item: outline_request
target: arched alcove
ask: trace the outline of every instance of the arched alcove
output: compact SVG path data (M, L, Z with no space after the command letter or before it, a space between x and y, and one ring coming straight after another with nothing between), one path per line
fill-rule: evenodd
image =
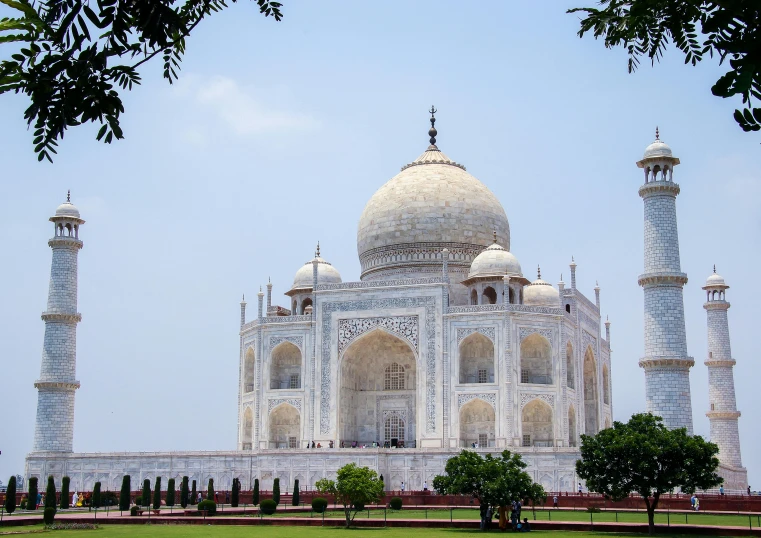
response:
M400 412L396 411L392 411L387 413L384 419L384 434L382 440L384 443L388 441L390 446L399 446L401 441L402 447L406 441L406 422Z
M251 407L246 407L243 416L243 424L241 442L243 450L249 450L252 448L253 438L253 413Z
M304 315L306 307L311 306L312 306L313 303L311 298L307 296L307 298L303 300L300 309L299 314Z
M573 405L570 405L568 411L568 442L570 447L576 447L577 445L576 413Z
M285 341L279 344L273 349L271 354L270 375L270 389L297 389L301 388L301 371L302 361L301 352L297 346L290 342Z
M492 286L487 286L482 293L482 304L496 304L497 298L497 294L495 290Z
M476 332L463 339L459 347L459 383L494 383L494 345L491 340L482 334Z
M593 435L597 433L599 429L598 414L598 398L597 371L596 360L591 347L588 347L585 353L583 367L583 373L585 428L585 434L589 435Z
M476 290L477 289L472 289L470 296L470 304L473 305L478 305L478 294Z
M269 448L298 448L300 445L300 413L296 408L287 403L283 403L274 408L270 413L269 418Z
M400 437L386 437L386 418L395 412L402 421L405 435L405 446L412 446L411 441L416 438L415 427L417 369L415 352L406 341L378 327L354 340L345 350L339 364L338 419L339 447L342 441L347 448L354 444L371 446L374 442L391 444L393 438L401 441Z
M478 398L476 398L463 405L460 410L459 417L460 436L459 434L460 447L467 448L472 448L475 444L479 447L491 447L495 446L495 412L491 405Z
M245 354L244 359L243 377L244 393L254 392L255 376L255 357L253 348L248 348Z
M526 404L523 409L521 414L522 426L522 446L550 447L553 446L554 433L552 408L543 400L535 399Z
M607 365L603 365L603 403L610 405L610 390L609 371Z
M521 383L546 384L552 384L552 351L551 346L548 340L537 333L533 333L525 338L521 343L520 348Z
M567 380L567 384L568 388L575 389L575 376L573 354L573 349L572 344L568 341L566 348L566 360Z

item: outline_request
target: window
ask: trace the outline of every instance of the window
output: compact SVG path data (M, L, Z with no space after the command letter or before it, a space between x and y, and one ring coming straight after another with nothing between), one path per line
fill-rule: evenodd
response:
M714 411L715 409L715 404L713 403L710 404L711 411Z
M297 438L294 436L289 436L288 439L288 448L298 448L297 442Z
M300 388L300 378L299 374L291 374L290 377L289 384L289 388L292 389L296 389Z
M396 439L399 441L404 441L405 437L405 426L404 421L398 414L394 413L386 417L385 426L385 440L388 441L392 439Z
M484 433L479 433L478 438L479 447L488 447L488 435Z
M521 372L521 382L524 383L528 383L529 381L529 370L527 369L522 369Z
M570 304L566 304L565 307L566 312L571 313L571 308Z
M404 368L397 363L394 363L385 369L385 379L384 390L404 390L405 386L404 373Z
M487 370L485 369L479 369L478 372L478 383L487 383L488 381L488 377Z
M530 434L524 434L523 437L522 445L525 447L527 447L531 446L531 438Z

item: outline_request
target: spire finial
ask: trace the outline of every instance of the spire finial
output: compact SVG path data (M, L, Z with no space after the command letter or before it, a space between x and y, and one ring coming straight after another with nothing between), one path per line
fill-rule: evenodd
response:
M541 272L539 264L537 267L537 278L540 279L541 279Z
M67 190L67 200L66 200L69 204L70 202L70 190Z
M242 302L245 302L245 294L243 294L242 297Z
M432 105L430 110L428 111L431 115L430 121L431 127L428 132L430 139L430 144L435 146L436 142L437 131L435 127L435 121L436 123L435 114L438 110Z
M268 276L268 284L271 284L271 277Z
M561 272L560 281L563 281L563 275Z
M659 140L659 129L657 125L656 128L656 140Z
M494 230L493 231L493 241L496 245L497 241L497 233L496 229Z
M315 253L315 257L320 257L320 245L318 240Z
M713 268L713 273L716 274L716 266L714 263Z

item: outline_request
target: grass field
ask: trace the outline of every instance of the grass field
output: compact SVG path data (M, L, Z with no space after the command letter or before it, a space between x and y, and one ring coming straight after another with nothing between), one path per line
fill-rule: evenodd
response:
M5 529L0 528L0 535L15 536L30 534L57 534L67 538L215 538L250 538L254 536L258 538L335 538L343 533L350 538L463 538L483 536L483 532L476 530L400 528L368 529L344 529L313 527L250 527L221 526L158 525L129 525L125 526L113 525L103 526L96 530L85 530L43 531L42 526ZM591 537L646 536L642 535L611 533L566 532L532 531L531 536L543 536L581 538ZM658 534L659 537L675 538L683 535Z

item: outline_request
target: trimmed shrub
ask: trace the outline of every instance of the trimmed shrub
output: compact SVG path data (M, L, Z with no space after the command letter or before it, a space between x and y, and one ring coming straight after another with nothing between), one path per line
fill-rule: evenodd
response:
M280 504L280 483L279 478L275 478L274 480L273 487L273 494L272 499L276 504Z
M6 491L6 496L4 504L5 511L10 514L14 512L16 507L16 476L11 476L9 480L8 485Z
M390 508L394 510L401 510L403 503L403 501L401 497L396 496L391 498L389 504Z
M100 508L102 505L101 486L101 482L96 482L93 489L92 496L91 506L95 508Z
M237 477L233 479L231 498L231 507L239 507L239 502L240 482Z
M139 507L138 505L134 505L129 509L131 517L132 516L136 516L138 515Z
M159 475L156 479L153 500L153 509L160 509L161 503L161 478Z
M270 515L274 514L277 508L277 503L272 499L266 499L261 501L260 508L261 512L266 515Z
M207 494L206 499L208 500L215 501L215 497L214 484L213 478L209 478L208 485Z
M294 487L292 498L292 505L295 506L299 506L300 497L299 484L299 480L295 478Z
M144 479L142 494L140 500L139 504L145 507L149 507L151 503L151 496L150 479Z
M55 519L56 511L56 507L48 506L44 508L43 516L43 520L46 525L51 525Z
M260 501L259 482L259 478L255 479L254 486L252 502L253 505L258 505Z
M203 500L199 503L197 508L199 511L206 510L208 516L213 516L216 514L216 510L217 504L212 500L207 499Z
M36 510L36 505L38 493L38 477L31 477L28 482L28 493L27 510Z
M328 505L327 499L320 497L315 497L312 501L312 510L317 513L323 513L326 509Z
M130 503L131 490L130 492L131 484L130 485L131 479L130 475L124 475L121 488L119 500L119 511L129 510L131 502Z
M167 484L166 505L172 508L175 504L175 478L170 478Z
M192 488L190 500L189 504L193 505L198 503L197 502L197 487L196 480L192 480Z
M62 485L60 503L60 509L68 509L70 506L70 495L69 491L70 483L70 477L64 476L62 480Z
M188 506L189 494L189 485L188 487L189 477L187 476L183 476L181 487L180 503L183 509Z
M142 506L142 495L138 495L135 499L135 506Z

